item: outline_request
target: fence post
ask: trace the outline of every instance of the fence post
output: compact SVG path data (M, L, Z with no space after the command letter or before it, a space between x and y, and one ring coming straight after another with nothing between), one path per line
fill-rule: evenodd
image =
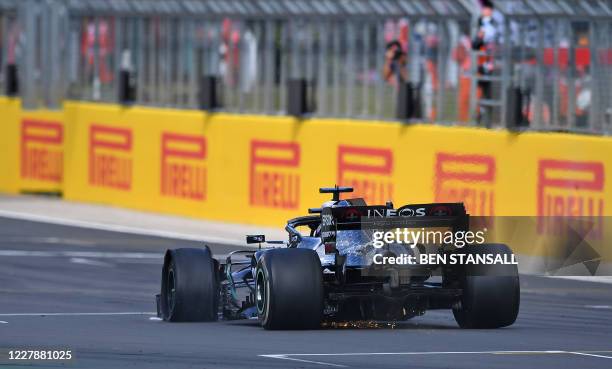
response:
M356 70L355 65L355 45L357 41L357 32L352 21L346 21L346 44L347 42L346 67L346 108L344 114L348 116L353 116L354 112L353 105L355 82L354 84Z
M510 71L512 63L512 39L510 33L509 20L505 18L503 22L503 55L501 83L501 102L500 121L501 127L507 127L511 124L516 123L508 121L508 109L512 108L508 105L509 99L509 93L513 87L511 81Z
M588 126L588 130L592 131L597 128L596 125L600 124L601 121L599 117L599 101L600 94L598 80L600 78L604 78L603 74L600 73L599 66L599 57L597 45L598 34L597 31L598 26L596 21L589 21L589 40L590 62L589 68L590 80L589 86L590 90L590 98Z
M437 54L437 61L436 65L438 78L437 85L437 91L434 112L436 113L431 117L433 123L442 122L444 118L445 90L445 84L447 76L446 74L447 70L446 65L448 58L447 50L448 44L447 40L449 36L444 21L439 21L437 24L438 41Z
M20 21L23 25L24 43L23 48L22 63L18 63L18 67L21 71L19 75L20 84L23 88L21 93L22 101L22 106L26 109L34 109L37 104L37 96L36 81L35 77L37 68L36 63L36 41L37 37L36 26L36 19L38 16L38 2L31 0L23 0L20 4L18 10Z
M568 88L568 126L570 130L576 128L576 102L575 79L575 54L574 41L569 42L568 49L568 68L567 80ZM568 37L570 40L574 40L573 24L569 22Z

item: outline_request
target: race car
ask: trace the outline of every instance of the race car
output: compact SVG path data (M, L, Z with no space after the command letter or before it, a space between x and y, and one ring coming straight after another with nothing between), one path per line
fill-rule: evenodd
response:
M508 257L513 255L509 247L502 244L486 244L462 247L447 243L406 245L392 242L381 247L375 247L375 232L396 229L447 229L455 232L468 231L470 219L462 203L442 203L407 205L396 209L391 202L381 205L368 206L362 198L340 199L342 193L353 192L352 187L335 187L321 188L319 192L333 194L332 200L324 203L322 207L309 209L309 215L290 219L285 228L288 234L288 241L266 241L264 235L246 235L246 244L259 246L230 253L223 263L214 258L209 247L171 249L166 252L162 272L161 293L156 295L158 316L168 322L257 319L265 329L315 329L333 322L370 321L397 322L421 315L428 309L451 309L460 328L499 328L514 324L519 311L520 291L517 264L483 264L375 263L380 259L390 260L400 255L420 261L419 255L466 256L490 255Z

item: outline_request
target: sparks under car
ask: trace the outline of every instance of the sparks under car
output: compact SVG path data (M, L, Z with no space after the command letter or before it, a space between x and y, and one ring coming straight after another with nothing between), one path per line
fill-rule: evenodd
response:
M372 260L404 255L434 254L442 255L461 254L513 256L512 251L504 244L483 244L476 247L457 247L448 244L420 245L391 244L380 247L373 247L372 229L406 227L420 229L446 228L455 231L466 231L469 227L469 217L462 203L449 203L408 205L395 209L392 204L368 206L362 198L340 200L340 194L353 191L348 187L320 188L320 193L331 193L334 197L320 208L309 209L310 215L290 219L287 223L288 241L266 241L263 235L247 236L247 244L259 244L259 248L229 253L224 263L214 259L209 247L172 249L166 252L162 271L161 292L157 297L157 314L166 321L212 321L220 319L258 319L265 329L316 329L326 322L363 321L401 321L420 315L430 309L451 309L458 324L463 328L498 328L513 324L518 314L520 295L518 271L515 264L489 265L441 264L379 265Z

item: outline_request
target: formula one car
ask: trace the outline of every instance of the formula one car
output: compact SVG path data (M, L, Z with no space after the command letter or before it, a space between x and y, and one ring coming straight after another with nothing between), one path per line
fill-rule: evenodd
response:
M413 247L403 244L388 244L383 247L374 247L372 235L374 229L438 229L442 227L457 232L469 229L469 217L462 203L448 203L408 205L395 209L390 201L385 206L367 206L362 198L340 200L340 193L353 192L351 187L320 188L320 193L331 193L334 197L320 208L309 209L310 215L290 219L287 223L288 241L266 241L263 235L246 236L247 244L258 244L259 248L231 252L223 264L214 258L209 247L175 249L166 251L162 272L161 293L156 296L158 316L167 321L214 321L220 319L258 319L265 329L316 329L326 323L358 321L402 321L422 314L429 309L451 309L458 324L463 328L498 328L513 324L517 318L520 296L518 272L516 264L375 264L374 260L397 255L412 256L416 261L419 254L476 256L487 254L508 257L513 253L505 244L488 244L461 248L447 244L418 244Z

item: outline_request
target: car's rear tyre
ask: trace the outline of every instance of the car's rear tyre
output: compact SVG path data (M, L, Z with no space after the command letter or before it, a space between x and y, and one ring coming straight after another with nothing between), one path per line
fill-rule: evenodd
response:
M276 249L265 252L259 260L256 269L256 305L260 322L265 329L315 329L320 328L323 309L323 286L321 264L318 256L314 250L297 248L295 249Z
M455 319L461 328L499 328L512 325L518 316L520 301L520 288L517 264L502 264L480 265L464 265L461 275L463 294L459 305L453 309ZM460 253L473 254L513 255L512 250L508 246L501 244L484 244L465 247Z
M177 322L196 321L216 321L218 316L219 286L215 262L207 245L204 249L190 248L183 248L166 251L162 273L161 294L160 302L162 318L167 321Z

